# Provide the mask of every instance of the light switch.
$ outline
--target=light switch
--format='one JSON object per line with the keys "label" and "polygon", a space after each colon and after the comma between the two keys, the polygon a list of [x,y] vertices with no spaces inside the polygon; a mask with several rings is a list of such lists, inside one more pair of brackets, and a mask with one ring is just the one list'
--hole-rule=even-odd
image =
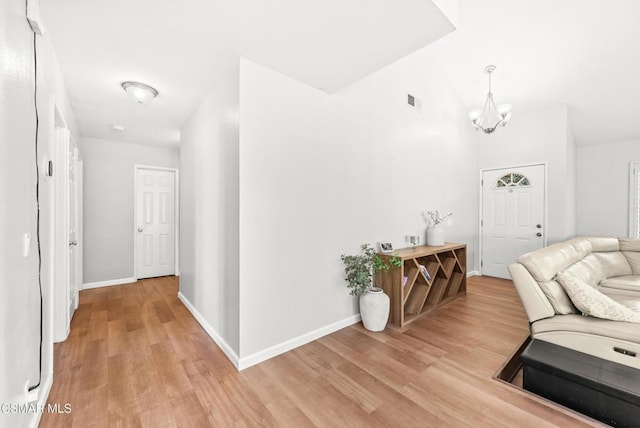
{"label": "light switch", "polygon": [[28,257],[30,254],[30,245],[31,237],[30,233],[25,233],[23,236],[23,257]]}
{"label": "light switch", "polygon": [[39,5],[39,0],[27,0],[26,9],[26,16],[27,20],[31,27],[34,33],[41,35],[45,32],[40,17]]}

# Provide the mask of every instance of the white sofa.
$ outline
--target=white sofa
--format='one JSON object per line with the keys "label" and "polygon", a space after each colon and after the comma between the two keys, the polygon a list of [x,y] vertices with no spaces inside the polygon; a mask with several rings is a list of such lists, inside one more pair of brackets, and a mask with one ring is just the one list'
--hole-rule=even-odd
{"label": "white sofa", "polygon": [[635,368],[640,368],[640,324],[585,316],[576,308],[556,279],[556,275],[563,271],[583,281],[614,300],[640,312],[640,239],[618,238],[583,237],[556,244],[522,256],[509,269],[514,284],[525,308],[530,323],[531,337]]}

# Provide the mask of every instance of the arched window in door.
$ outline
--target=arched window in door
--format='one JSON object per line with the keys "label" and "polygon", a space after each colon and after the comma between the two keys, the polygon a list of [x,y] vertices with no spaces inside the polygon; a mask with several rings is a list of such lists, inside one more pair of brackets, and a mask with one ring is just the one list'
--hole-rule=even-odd
{"label": "arched window in door", "polygon": [[530,186],[530,180],[525,176],[521,174],[515,173],[509,173],[499,178],[495,183],[494,187],[498,188],[507,187],[521,187]]}

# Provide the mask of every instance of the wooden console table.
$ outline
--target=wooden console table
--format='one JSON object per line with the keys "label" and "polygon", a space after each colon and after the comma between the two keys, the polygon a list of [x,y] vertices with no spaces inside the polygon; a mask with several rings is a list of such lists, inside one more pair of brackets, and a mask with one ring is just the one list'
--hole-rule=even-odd
{"label": "wooden console table", "polygon": [[420,246],[401,249],[391,253],[378,253],[379,257],[387,262],[395,254],[402,260],[403,265],[397,268],[393,268],[386,272],[377,272],[375,276],[375,285],[381,287],[389,295],[391,303],[390,314],[390,322],[402,327],[435,308],[466,293],[466,244],[452,243],[447,243],[443,246]]}

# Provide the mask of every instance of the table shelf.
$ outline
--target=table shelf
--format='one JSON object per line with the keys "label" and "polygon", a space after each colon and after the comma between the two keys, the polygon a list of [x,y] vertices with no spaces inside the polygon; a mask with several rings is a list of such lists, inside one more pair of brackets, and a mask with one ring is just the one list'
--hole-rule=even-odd
{"label": "table shelf", "polygon": [[[448,302],[457,297],[466,294],[466,244],[447,243],[443,246],[420,246],[401,249],[391,254],[378,253],[379,257],[387,263],[394,254],[402,261],[402,266],[383,272],[376,273],[375,280],[376,286],[383,288],[390,298],[391,302],[390,321],[401,327],[417,319],[421,316],[443,304]],[[427,273],[422,270],[423,265]]]}

